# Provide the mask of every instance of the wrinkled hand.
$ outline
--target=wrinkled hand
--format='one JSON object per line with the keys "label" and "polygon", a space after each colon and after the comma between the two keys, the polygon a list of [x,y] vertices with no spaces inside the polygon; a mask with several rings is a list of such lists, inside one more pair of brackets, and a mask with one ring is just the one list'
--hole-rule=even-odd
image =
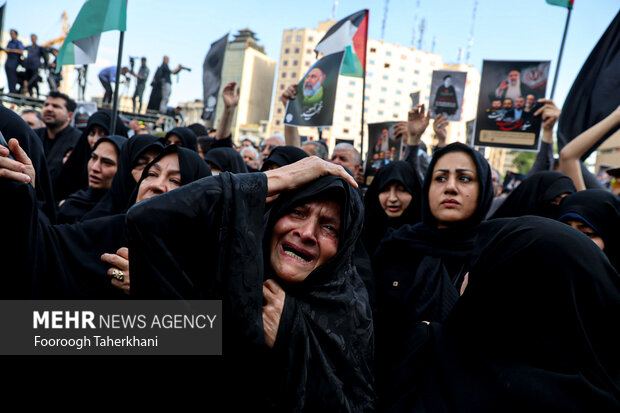
{"label": "wrinkled hand", "polygon": [[[35,188],[35,184],[36,172],[31,160],[20,146],[18,140],[13,138],[8,141],[8,150],[5,146],[0,146],[0,178],[5,178],[14,180],[18,182],[29,183]],[[13,156],[14,160],[9,158],[8,157],[10,153]]]}
{"label": "wrinkled hand", "polygon": [[428,126],[430,121],[430,111],[425,114],[425,107],[423,103],[414,107],[408,114],[408,118],[409,134],[414,138],[420,138]]}
{"label": "wrinkled hand", "polygon": [[297,90],[297,84],[293,84],[288,87],[283,93],[280,98],[280,99],[284,106],[286,106],[287,102],[290,100],[294,100],[296,96]]}
{"label": "wrinkled hand", "polygon": [[561,113],[560,109],[556,106],[552,100],[548,99],[538,99],[538,103],[544,103],[544,105],[535,112],[534,115],[535,116],[542,114],[543,128],[545,130],[552,130],[559,117]]}
{"label": "wrinkled hand", "polygon": [[286,166],[265,172],[268,179],[268,196],[272,196],[284,191],[291,190],[302,186],[322,176],[331,175],[341,177],[357,189],[358,185],[353,177],[347,173],[342,166],[325,161],[315,156],[311,156]]}
{"label": "wrinkled hand", "polygon": [[236,95],[235,92],[235,86],[238,84],[235,82],[229,82],[224,88],[222,92],[222,98],[226,107],[229,108],[237,106],[239,101],[240,87],[237,88]]}
{"label": "wrinkled hand", "polygon": [[111,282],[114,287],[118,288],[128,295],[130,294],[130,280],[129,263],[128,248],[122,247],[116,251],[116,254],[110,254],[106,253],[101,256],[102,261],[114,266],[108,269],[107,274],[112,277],[112,272],[115,270],[119,270],[123,272],[123,279],[122,281],[112,278]]}
{"label": "wrinkled hand", "polygon": [[447,135],[446,127],[447,125],[447,116],[439,114],[434,118],[433,126],[433,130],[437,138],[440,143],[445,143]]}
{"label": "wrinkled hand", "polygon": [[263,287],[263,297],[266,303],[262,310],[262,314],[265,340],[266,344],[269,348],[273,348],[276,338],[283,309],[286,294],[276,281],[271,279],[264,282]]}

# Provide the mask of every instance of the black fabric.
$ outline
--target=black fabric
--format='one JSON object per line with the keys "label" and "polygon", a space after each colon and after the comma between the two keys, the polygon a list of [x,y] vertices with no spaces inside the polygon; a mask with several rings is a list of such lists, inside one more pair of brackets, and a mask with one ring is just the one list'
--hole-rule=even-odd
{"label": "black fabric", "polygon": [[194,132],[190,129],[186,127],[175,127],[166,133],[164,140],[167,140],[170,135],[175,135],[181,139],[183,147],[196,152],[198,151],[197,142],[197,138]]}
{"label": "black fabric", "polygon": [[75,192],[67,197],[60,207],[58,209],[58,224],[67,224],[74,223],[81,220],[85,214],[92,210],[108,191],[101,189],[96,189],[89,187],[89,188]]}
{"label": "black fabric", "polygon": [[56,219],[56,208],[53,195],[50,172],[48,166],[41,141],[33,130],[14,112],[0,105],[0,129],[7,142],[13,138],[17,139],[21,148],[23,149],[31,160],[36,172],[35,179],[35,189],[38,207],[40,208],[52,224]]}
{"label": "black fabric", "polygon": [[45,127],[37,129],[35,131],[39,138],[47,160],[51,181],[54,182],[60,174],[63,167],[62,161],[68,151],[73,149],[79,140],[82,133],[81,131],[71,126],[68,126],[57,133],[54,139],[49,139],[47,133],[47,128]]}
{"label": "black fabric", "polygon": [[[405,224],[415,224],[420,221],[422,192],[421,185],[418,175],[410,164],[404,161],[394,161],[379,170],[365,196],[365,215],[362,239],[367,252],[371,258],[380,242],[389,229],[396,229]],[[399,218],[389,218],[385,212],[379,201],[379,194],[393,182],[397,182],[403,185],[407,192],[412,195],[412,201]]]}
{"label": "black fabric", "polygon": [[592,190],[580,191],[570,195],[564,199],[560,208],[559,220],[564,221],[573,218],[579,218],[592,228],[603,240],[605,245],[604,252],[616,270],[620,272],[620,198],[605,190]]}
{"label": "black fabric", "polygon": [[583,235],[563,224],[540,217],[521,217],[514,219],[501,219],[483,223],[466,290],[444,323],[417,324],[410,345],[409,357],[392,372],[393,403],[387,411],[523,412],[528,411],[587,412],[591,411],[610,412],[620,410],[620,393],[613,381],[620,372],[619,337],[610,326],[616,325],[620,312],[620,278],[598,248]]}
{"label": "black fabric", "polygon": [[[227,396],[226,405],[242,405],[263,411],[367,411],[373,408],[373,396],[371,371],[373,326],[365,289],[352,264],[352,252],[362,224],[361,201],[355,190],[338,177],[323,177],[296,191],[281,194],[263,220],[268,183],[264,174],[233,174],[225,172],[218,176],[204,179],[173,192],[137,205],[127,212],[130,237],[132,289],[140,298],[184,298],[223,299],[224,313],[227,323],[224,339],[224,356],[226,363],[221,376],[242,390],[243,396],[232,401]],[[287,294],[274,350],[265,349],[262,322],[262,283],[271,272],[264,258],[264,245],[276,220],[304,201],[326,197],[341,200],[341,237],[337,254],[310,274],[303,282],[293,285],[279,281]],[[186,236],[188,227],[204,236],[199,245]],[[260,405],[251,397],[255,393],[263,401]]]}
{"label": "black fabric", "polygon": [[542,171],[534,174],[524,180],[506,199],[503,203],[492,216],[490,219],[510,217],[517,217],[527,215],[533,215],[554,219],[558,218],[559,206],[551,203],[556,197],[565,193],[575,193],[575,188],[571,179],[565,175],[559,172],[547,171]]}
{"label": "black fabric", "polygon": [[[455,143],[442,148],[435,153],[428,168],[422,191],[422,222],[415,225],[405,225],[385,236],[372,259],[377,288],[376,331],[377,388],[379,393],[385,395],[391,391],[391,369],[408,356],[413,327],[420,321],[444,321],[459,298],[459,292],[464,276],[469,269],[480,223],[484,218],[491,204],[493,195],[492,172],[487,162],[480,153],[463,144]],[[466,153],[475,164],[479,185],[479,193],[476,210],[469,219],[452,224],[449,228],[438,229],[436,220],[430,210],[428,195],[435,165],[442,156],[456,151]],[[394,401],[387,399],[386,406]]]}
{"label": "black fabric", "polygon": [[279,167],[285,166],[291,164],[309,156],[306,152],[301,149],[297,147],[291,146],[279,146],[274,148],[270,154],[264,162],[260,170],[265,172],[272,165]]}
{"label": "black fabric", "polygon": [[[79,139],[57,178],[53,181],[54,195],[57,201],[62,200],[74,192],[88,187],[88,180],[87,165],[92,151],[88,140],[88,136],[92,128],[96,125],[102,127],[108,134],[111,123],[112,112],[107,110],[99,110],[92,115],[88,120],[87,126]],[[127,129],[124,125],[121,119],[117,115],[116,130],[114,135],[127,137]]]}
{"label": "black fabric", "polygon": [[[578,74],[565,100],[559,120],[557,133],[559,150],[577,136],[605,118],[620,105],[620,96],[617,92],[620,86],[620,11],[611,23],[594,48]],[[585,153],[582,159],[584,160],[606,139],[618,128],[614,128],[603,137]]]}
{"label": "black fabric", "polygon": [[163,145],[157,137],[150,135],[136,135],[127,140],[120,153],[117,172],[109,189],[98,204],[82,217],[85,219],[90,219],[124,213],[129,207],[129,201],[133,192],[137,185],[132,174],[132,170],[136,165],[138,158],[144,153],[153,149],[159,152],[163,149]]}
{"label": "black fabric", "polygon": [[219,148],[211,148],[207,153],[204,158],[207,163],[211,164],[221,171],[223,172],[240,173],[247,173],[248,171],[243,159],[236,150],[232,148],[221,147]]}

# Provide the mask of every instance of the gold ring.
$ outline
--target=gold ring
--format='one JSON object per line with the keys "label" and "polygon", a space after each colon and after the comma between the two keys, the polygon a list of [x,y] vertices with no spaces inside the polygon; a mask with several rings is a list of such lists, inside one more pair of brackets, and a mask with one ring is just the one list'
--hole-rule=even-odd
{"label": "gold ring", "polygon": [[122,282],[124,279],[124,275],[123,271],[117,270],[118,269],[113,269],[111,275],[114,278]]}

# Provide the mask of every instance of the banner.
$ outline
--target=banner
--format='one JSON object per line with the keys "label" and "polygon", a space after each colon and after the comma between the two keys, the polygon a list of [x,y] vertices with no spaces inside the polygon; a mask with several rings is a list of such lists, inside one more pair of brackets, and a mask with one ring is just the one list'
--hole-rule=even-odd
{"label": "banner", "polygon": [[540,135],[541,117],[533,115],[539,107],[537,99],[545,97],[550,61],[494,61],[484,60],[483,65],[477,112],[474,145],[537,151],[540,143]]}
{"label": "banner", "polygon": [[338,52],[323,57],[314,64],[298,84],[296,99],[288,101],[284,121],[284,125],[299,126],[328,126],[332,125],[338,78],[343,57],[344,52]]}
{"label": "banner", "polygon": [[450,71],[441,70],[433,72],[431,84],[431,91],[435,92],[431,96],[430,107],[432,119],[439,114],[448,116],[447,121],[460,121],[462,111],[463,99],[467,73],[458,71]]}
{"label": "banner", "polygon": [[401,160],[403,142],[401,136],[396,136],[394,130],[394,126],[399,122],[393,121],[388,122],[374,123],[368,124],[368,150],[365,173],[366,177],[366,184],[369,186],[373,178],[380,169],[392,161]]}
{"label": "banner", "polygon": [[203,65],[203,96],[204,110],[201,117],[205,120],[214,120],[215,117],[216,105],[221,84],[221,75],[225,53],[228,42],[228,33],[212,44],[209,51],[206,56]]}

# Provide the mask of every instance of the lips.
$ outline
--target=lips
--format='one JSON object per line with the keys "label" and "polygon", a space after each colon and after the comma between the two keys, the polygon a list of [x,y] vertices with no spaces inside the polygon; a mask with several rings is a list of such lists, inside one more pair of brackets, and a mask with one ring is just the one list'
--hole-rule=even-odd
{"label": "lips", "polygon": [[460,204],[457,200],[453,199],[446,199],[442,201],[441,204],[447,207],[455,207],[460,205]]}
{"label": "lips", "polygon": [[389,206],[387,207],[388,211],[392,212],[396,212],[400,211],[401,207],[399,206]]}
{"label": "lips", "polygon": [[89,175],[89,182],[93,184],[96,184],[101,182],[101,179],[93,175]]}
{"label": "lips", "polygon": [[287,243],[282,244],[282,248],[281,253],[287,257],[301,264],[307,264],[311,263],[314,259],[313,254],[306,250],[297,246]]}

